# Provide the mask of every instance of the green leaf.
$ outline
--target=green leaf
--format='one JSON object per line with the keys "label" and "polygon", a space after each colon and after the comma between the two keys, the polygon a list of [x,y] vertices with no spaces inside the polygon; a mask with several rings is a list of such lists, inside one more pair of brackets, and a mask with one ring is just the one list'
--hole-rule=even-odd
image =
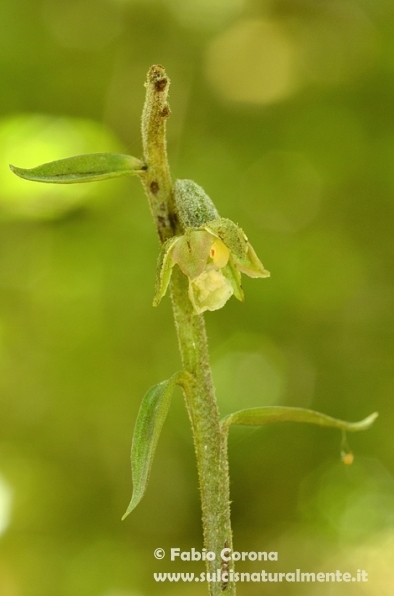
{"label": "green leaf", "polygon": [[10,169],[18,176],[25,179],[38,182],[66,184],[96,181],[127,175],[137,175],[147,168],[145,164],[140,160],[131,156],[113,153],[94,153],[75,156],[43,164],[31,169],[26,169],[20,168],[10,165]]}
{"label": "green leaf", "polygon": [[240,425],[257,426],[277,422],[287,421],[308,423],[328,427],[337,428],[346,431],[352,432],[365,430],[369,428],[378,416],[376,412],[361,421],[352,423],[340,420],[329,416],[325,414],[308,409],[293,407],[276,406],[274,407],[264,407],[247,409],[236,412],[225,417],[221,422],[223,428],[228,429],[232,424]]}
{"label": "green leaf", "polygon": [[135,424],[131,450],[131,463],[133,483],[133,489],[132,498],[125,514],[123,515],[122,520],[126,518],[141,500],[146,490],[156,448],[162,428],[168,412],[175,384],[182,384],[183,373],[178,372],[169,379],[158,384],[150,388],[142,400]]}

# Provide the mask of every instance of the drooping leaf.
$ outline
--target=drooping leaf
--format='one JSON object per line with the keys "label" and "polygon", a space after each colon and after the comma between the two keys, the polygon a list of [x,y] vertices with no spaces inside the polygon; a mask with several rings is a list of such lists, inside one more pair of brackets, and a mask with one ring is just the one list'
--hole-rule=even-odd
{"label": "drooping leaf", "polygon": [[43,164],[31,169],[25,169],[10,165],[10,169],[18,176],[27,180],[48,183],[66,184],[96,181],[127,175],[135,175],[140,173],[147,168],[142,161],[134,157],[126,155],[114,153],[95,153],[89,154],[79,155]]}
{"label": "drooping leaf", "polygon": [[289,421],[296,422],[300,422],[335,428],[345,431],[353,432],[365,430],[369,428],[378,416],[376,412],[359,422],[349,422],[343,421],[313,410],[294,407],[276,406],[270,407],[266,407],[254,408],[242,410],[229,415],[222,419],[221,423],[223,428],[227,429],[232,425],[237,425],[258,426],[271,423]]}
{"label": "drooping leaf", "polygon": [[121,519],[125,519],[137,505],[140,501],[145,493],[151,469],[156,448],[162,428],[168,412],[175,384],[181,384],[183,373],[177,373],[170,378],[150,388],[142,400],[135,424],[131,452],[131,462],[133,485],[133,489],[132,498],[126,512]]}

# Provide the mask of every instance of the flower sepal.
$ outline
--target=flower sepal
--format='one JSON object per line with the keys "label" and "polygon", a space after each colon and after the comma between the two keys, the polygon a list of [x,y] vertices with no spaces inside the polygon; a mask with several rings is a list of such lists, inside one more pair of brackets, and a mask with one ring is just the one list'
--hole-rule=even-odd
{"label": "flower sepal", "polygon": [[232,221],[226,218],[218,218],[205,224],[205,229],[213,235],[220,239],[229,249],[236,268],[241,272],[253,278],[265,278],[271,275],[264,267],[253,248],[250,244],[247,237],[241,228]]}

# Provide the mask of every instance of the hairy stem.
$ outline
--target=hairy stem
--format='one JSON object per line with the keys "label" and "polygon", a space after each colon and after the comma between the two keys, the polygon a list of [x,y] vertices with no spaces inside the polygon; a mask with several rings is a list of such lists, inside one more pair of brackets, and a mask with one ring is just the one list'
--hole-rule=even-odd
{"label": "hairy stem", "polygon": [[[233,564],[221,561],[221,550],[226,547],[232,549],[232,537],[230,517],[229,481],[226,442],[221,429],[209,362],[208,346],[203,316],[194,314],[192,305],[188,296],[188,279],[176,266],[172,274],[171,291],[174,317],[183,367],[190,375],[191,381],[184,389],[187,408],[192,427],[196,456],[201,498],[204,539],[204,547],[215,554],[215,559],[207,562],[207,571],[218,579],[217,570],[229,571]],[[148,73],[146,98],[142,118],[142,130],[144,157],[147,170],[140,174],[161,243],[180,231],[174,206],[172,185],[166,150],[166,120],[170,112],[167,102],[169,80],[162,65],[151,66]],[[235,595],[235,584],[231,582],[210,581],[209,592],[211,596],[222,594]]]}
{"label": "hairy stem", "polygon": [[143,155],[147,170],[140,175],[159,237],[162,242],[174,235],[177,229],[177,220],[174,209],[172,183],[167,157],[166,138],[166,121],[170,114],[170,110],[167,99],[170,81],[161,65],[154,65],[149,70],[146,83],[146,97],[142,117],[142,133]]}
{"label": "hairy stem", "polygon": [[[187,293],[188,280],[179,269],[174,269],[171,289],[174,315],[180,350],[184,369],[192,375],[193,383],[185,391],[186,403],[192,427],[197,463],[201,500],[204,537],[204,547],[215,554],[214,560],[207,562],[207,571],[214,575],[219,568],[227,571],[232,568],[232,564],[227,567],[222,563],[220,553],[224,547],[232,548],[232,535],[230,518],[229,483],[226,440],[221,431],[218,411],[209,363],[208,346],[203,315],[195,315]],[[222,594],[225,586],[225,594],[235,595],[235,584],[223,582],[210,583],[210,592],[212,596]]]}

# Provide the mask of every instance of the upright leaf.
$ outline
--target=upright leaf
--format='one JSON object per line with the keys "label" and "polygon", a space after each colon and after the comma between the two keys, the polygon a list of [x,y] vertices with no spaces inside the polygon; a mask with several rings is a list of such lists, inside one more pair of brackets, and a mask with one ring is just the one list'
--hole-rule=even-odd
{"label": "upright leaf", "polygon": [[168,380],[162,382],[150,388],[142,400],[135,424],[131,452],[131,462],[133,485],[133,489],[132,498],[126,512],[121,519],[125,519],[137,505],[142,498],[146,490],[156,448],[162,428],[168,412],[175,384],[180,383],[182,378],[183,373],[177,373]]}
{"label": "upright leaf", "polygon": [[140,173],[147,168],[142,161],[134,157],[126,155],[113,153],[95,153],[75,156],[43,164],[31,169],[25,169],[10,165],[10,169],[18,176],[27,180],[48,183],[54,183],[65,184],[97,181],[127,175],[135,175]]}

